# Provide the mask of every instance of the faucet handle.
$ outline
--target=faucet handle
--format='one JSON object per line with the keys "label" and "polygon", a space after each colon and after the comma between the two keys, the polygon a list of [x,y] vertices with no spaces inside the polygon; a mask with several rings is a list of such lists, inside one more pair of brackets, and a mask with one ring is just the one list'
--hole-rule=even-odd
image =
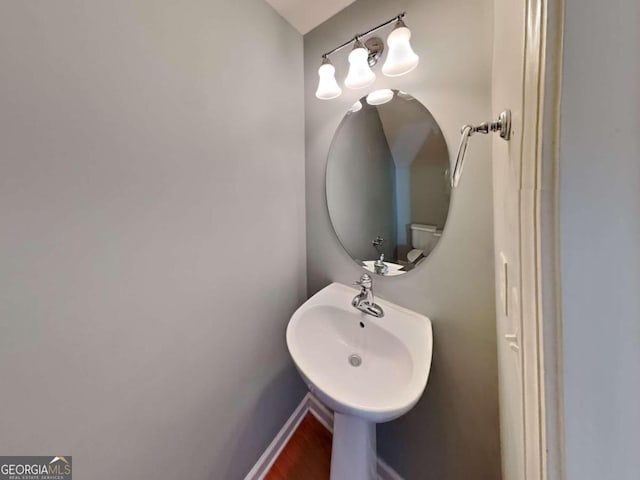
{"label": "faucet handle", "polygon": [[372,287],[372,277],[365,273],[361,275],[360,279],[354,283],[354,285],[359,286],[366,289],[371,289]]}
{"label": "faucet handle", "polygon": [[384,239],[382,236],[378,235],[372,242],[372,245],[375,249],[377,251],[378,255],[382,254],[383,249]]}

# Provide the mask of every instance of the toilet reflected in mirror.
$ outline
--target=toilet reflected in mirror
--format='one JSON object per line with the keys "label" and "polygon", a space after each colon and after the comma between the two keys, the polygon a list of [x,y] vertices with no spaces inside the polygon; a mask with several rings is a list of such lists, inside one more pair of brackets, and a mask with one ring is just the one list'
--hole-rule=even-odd
{"label": "toilet reflected in mirror", "polygon": [[439,126],[428,109],[411,95],[397,90],[386,90],[385,101],[381,103],[378,99],[384,97],[373,92],[359,100],[346,114],[335,133],[327,161],[326,182],[327,206],[334,229],[343,247],[355,261],[368,271],[387,276],[401,275],[417,267],[431,254],[440,240],[447,218],[451,196],[450,179],[450,161],[447,146]]}

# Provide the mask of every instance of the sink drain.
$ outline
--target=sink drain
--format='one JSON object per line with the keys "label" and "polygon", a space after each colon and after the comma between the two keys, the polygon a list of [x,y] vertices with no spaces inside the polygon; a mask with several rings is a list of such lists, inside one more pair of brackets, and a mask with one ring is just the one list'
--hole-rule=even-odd
{"label": "sink drain", "polygon": [[348,357],[348,360],[351,366],[355,367],[359,367],[361,365],[362,361],[361,357],[360,356],[356,354],[353,354]]}

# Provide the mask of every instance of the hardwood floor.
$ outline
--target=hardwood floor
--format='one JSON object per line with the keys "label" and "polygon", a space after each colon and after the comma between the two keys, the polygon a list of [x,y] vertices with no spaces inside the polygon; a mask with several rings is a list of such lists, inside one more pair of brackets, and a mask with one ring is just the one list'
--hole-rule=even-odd
{"label": "hardwood floor", "polygon": [[311,413],[307,413],[270,470],[264,480],[328,480],[330,475],[330,468],[332,435]]}

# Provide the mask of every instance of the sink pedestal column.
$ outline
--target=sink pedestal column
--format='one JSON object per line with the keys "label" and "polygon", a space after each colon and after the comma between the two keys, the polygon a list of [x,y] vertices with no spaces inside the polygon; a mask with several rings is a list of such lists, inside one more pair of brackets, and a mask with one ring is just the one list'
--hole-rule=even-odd
{"label": "sink pedestal column", "polygon": [[377,476],[376,431],[376,424],[357,417],[335,412],[334,417],[330,480],[375,480]]}

